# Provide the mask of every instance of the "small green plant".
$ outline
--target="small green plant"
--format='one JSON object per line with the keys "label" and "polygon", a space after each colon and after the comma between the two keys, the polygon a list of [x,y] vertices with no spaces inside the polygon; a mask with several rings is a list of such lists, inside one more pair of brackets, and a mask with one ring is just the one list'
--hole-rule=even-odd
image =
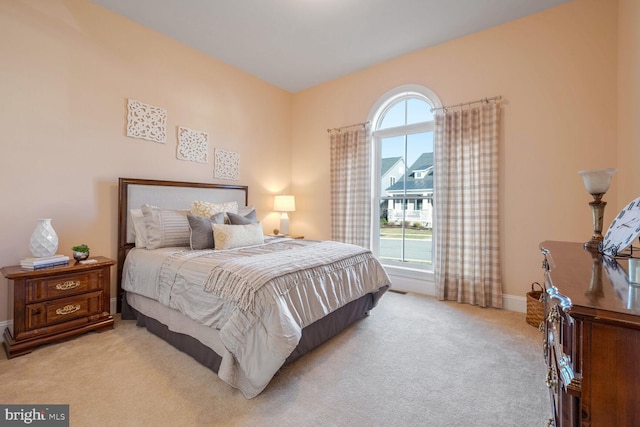
{"label": "small green plant", "polygon": [[82,244],[77,246],[73,246],[72,249],[73,251],[78,252],[88,253],[89,251],[89,247],[85,244],[84,243]]}
{"label": "small green plant", "polygon": [[418,228],[422,226],[423,225],[419,222],[414,222],[413,225],[413,227]]}

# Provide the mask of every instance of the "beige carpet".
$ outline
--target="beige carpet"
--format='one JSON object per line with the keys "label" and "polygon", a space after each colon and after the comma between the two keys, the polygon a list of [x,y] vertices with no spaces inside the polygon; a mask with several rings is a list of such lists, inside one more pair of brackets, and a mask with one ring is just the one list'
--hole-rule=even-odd
{"label": "beige carpet", "polygon": [[4,351],[0,359],[0,404],[70,404],[70,426],[515,426],[544,426],[550,411],[541,343],[541,332],[525,323],[524,314],[441,302],[429,297],[387,293],[370,315],[321,347],[283,369],[262,394],[250,401],[217,378],[215,374],[130,321],[117,320],[114,331],[86,334],[71,341],[40,347],[29,355],[7,360]]}

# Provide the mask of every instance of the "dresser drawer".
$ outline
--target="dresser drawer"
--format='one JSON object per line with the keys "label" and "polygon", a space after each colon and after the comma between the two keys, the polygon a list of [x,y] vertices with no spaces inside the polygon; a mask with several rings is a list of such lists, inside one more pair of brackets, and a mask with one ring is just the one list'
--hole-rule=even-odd
{"label": "dresser drawer", "polygon": [[29,303],[57,298],[61,298],[94,290],[100,290],[102,285],[102,270],[93,270],[84,272],[45,278],[28,280],[26,284],[26,302]]}
{"label": "dresser drawer", "polygon": [[103,291],[90,292],[92,293],[83,294],[72,297],[45,302],[26,305],[26,329],[30,330],[83,317],[101,313],[103,304]]}

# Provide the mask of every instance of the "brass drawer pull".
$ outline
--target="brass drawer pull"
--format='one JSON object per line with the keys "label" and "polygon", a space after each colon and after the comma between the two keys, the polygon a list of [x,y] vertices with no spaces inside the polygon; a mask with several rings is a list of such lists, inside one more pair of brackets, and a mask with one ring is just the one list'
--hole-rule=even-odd
{"label": "brass drawer pull", "polygon": [[545,380],[545,385],[549,388],[555,388],[557,385],[557,376],[555,370],[549,366]]}
{"label": "brass drawer pull", "polygon": [[77,280],[71,280],[69,281],[64,281],[66,282],[56,284],[56,289],[61,290],[68,290],[76,288],[80,286],[81,282]]}
{"label": "brass drawer pull", "polygon": [[75,312],[79,310],[80,310],[81,306],[78,304],[74,304],[76,305],[67,305],[62,308],[57,309],[56,312],[57,315],[67,315]]}

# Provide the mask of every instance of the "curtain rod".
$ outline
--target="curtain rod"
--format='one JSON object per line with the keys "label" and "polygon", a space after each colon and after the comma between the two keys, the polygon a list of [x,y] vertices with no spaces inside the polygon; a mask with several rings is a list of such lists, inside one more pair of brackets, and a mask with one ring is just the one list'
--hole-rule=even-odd
{"label": "curtain rod", "polygon": [[368,120],[367,122],[359,123],[351,125],[344,126],[339,128],[335,128],[327,129],[327,133],[328,132],[336,131],[339,132],[343,129],[359,126],[364,126],[362,127],[369,125],[370,123]]}
{"label": "curtain rod", "polygon": [[499,94],[498,96],[490,97],[486,97],[478,100],[467,102],[452,105],[448,106],[444,106],[435,108],[431,108],[431,112],[433,112],[437,110],[446,110],[452,108],[460,107],[477,103],[488,103],[492,101],[499,100],[502,98]]}

